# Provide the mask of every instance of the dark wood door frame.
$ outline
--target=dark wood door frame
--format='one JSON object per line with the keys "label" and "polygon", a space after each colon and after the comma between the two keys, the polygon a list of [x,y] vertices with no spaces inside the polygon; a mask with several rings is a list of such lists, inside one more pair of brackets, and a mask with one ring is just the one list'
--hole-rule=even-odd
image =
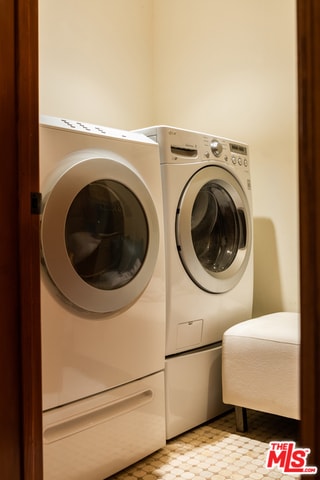
{"label": "dark wood door frame", "polygon": [[300,206],[300,255],[301,277],[301,326],[302,330],[301,353],[301,443],[311,449],[309,464],[313,464],[320,468],[320,403],[319,391],[320,371],[320,213],[320,27],[320,0],[297,0],[298,40],[298,77],[299,131],[299,184]]}
{"label": "dark wood door frame", "polygon": [[16,105],[18,116],[16,136],[18,148],[17,152],[19,183],[19,226],[20,326],[21,350],[21,385],[23,446],[22,453],[23,478],[27,480],[42,480],[42,400],[41,377],[41,335],[40,312],[40,270],[39,213],[37,201],[37,192],[39,192],[39,149],[38,76],[38,0],[16,0],[17,9],[16,14]]}
{"label": "dark wood door frame", "polygon": [[0,399],[0,475],[2,480],[40,480],[42,476],[42,438],[40,308],[39,253],[39,216],[31,212],[31,192],[39,191],[38,178],[39,163],[38,156],[38,9],[37,0],[5,0],[0,3],[0,48],[1,56],[0,95],[1,153],[0,198],[1,235],[0,262],[1,324],[0,345],[1,390]]}

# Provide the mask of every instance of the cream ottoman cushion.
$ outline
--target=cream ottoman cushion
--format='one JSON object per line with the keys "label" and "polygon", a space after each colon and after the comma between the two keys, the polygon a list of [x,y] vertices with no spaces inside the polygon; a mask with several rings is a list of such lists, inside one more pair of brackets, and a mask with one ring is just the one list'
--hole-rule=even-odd
{"label": "cream ottoman cushion", "polygon": [[279,312],[244,321],[230,328],[224,333],[222,347],[222,377],[223,399],[224,403],[270,413],[296,419],[300,419],[300,317],[299,313]]}

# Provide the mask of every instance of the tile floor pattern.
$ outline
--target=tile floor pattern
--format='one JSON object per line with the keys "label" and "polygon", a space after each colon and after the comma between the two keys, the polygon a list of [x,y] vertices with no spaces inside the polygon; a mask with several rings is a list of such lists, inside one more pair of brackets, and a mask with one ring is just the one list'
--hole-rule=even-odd
{"label": "tile floor pattern", "polygon": [[117,480],[203,480],[207,479],[220,480],[243,480],[278,479],[282,480],[299,479],[299,475],[284,474],[276,467],[270,471],[265,468],[266,454],[269,447],[269,442],[279,440],[298,441],[298,422],[293,420],[248,410],[248,417],[249,430],[244,434],[236,432],[233,412],[183,434],[167,442],[165,447],[151,455],[110,478]]}

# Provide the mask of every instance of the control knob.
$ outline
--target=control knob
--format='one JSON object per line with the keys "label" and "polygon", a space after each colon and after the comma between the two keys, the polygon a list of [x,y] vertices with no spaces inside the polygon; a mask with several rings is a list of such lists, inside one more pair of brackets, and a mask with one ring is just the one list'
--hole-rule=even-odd
{"label": "control knob", "polygon": [[221,154],[223,149],[222,145],[217,139],[213,139],[211,142],[211,150],[215,157],[219,157]]}

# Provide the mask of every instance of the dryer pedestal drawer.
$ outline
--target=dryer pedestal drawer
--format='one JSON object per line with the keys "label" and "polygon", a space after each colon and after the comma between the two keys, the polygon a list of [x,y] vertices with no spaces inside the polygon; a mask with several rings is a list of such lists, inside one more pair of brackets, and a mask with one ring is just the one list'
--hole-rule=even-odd
{"label": "dryer pedestal drawer", "polygon": [[221,346],[216,346],[167,358],[165,365],[166,405],[166,432],[167,440],[209,420],[231,408],[222,403],[221,370]]}
{"label": "dryer pedestal drawer", "polygon": [[159,373],[86,399],[45,412],[43,416],[44,480],[101,480],[130,465],[165,445],[164,381],[164,372]]}

